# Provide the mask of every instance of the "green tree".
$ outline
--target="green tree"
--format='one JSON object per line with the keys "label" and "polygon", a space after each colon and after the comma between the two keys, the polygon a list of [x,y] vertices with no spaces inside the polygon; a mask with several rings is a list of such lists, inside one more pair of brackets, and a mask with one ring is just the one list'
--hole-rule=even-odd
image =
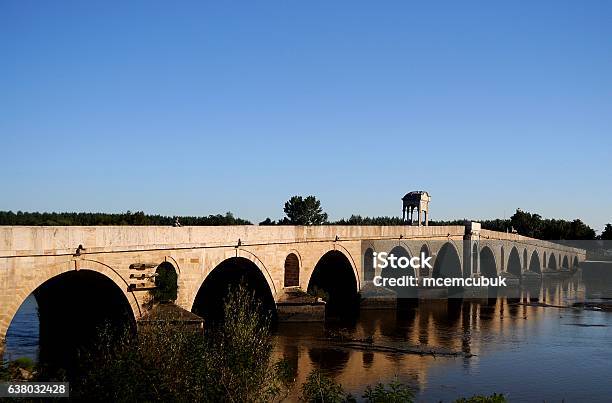
{"label": "green tree", "polygon": [[321,371],[316,369],[311,371],[302,387],[302,392],[300,399],[305,402],[312,403],[341,403],[354,401],[354,399],[347,395],[340,384],[335,382],[333,379]]}
{"label": "green tree", "polygon": [[605,227],[600,236],[600,239],[605,240],[612,240],[612,224],[607,223]]}
{"label": "green tree", "polygon": [[218,382],[222,385],[226,395],[224,400],[234,402],[263,402],[274,401],[282,392],[286,376],[279,377],[279,372],[284,366],[272,362],[273,341],[270,332],[271,316],[262,313],[261,302],[247,289],[245,284],[241,283],[237,288],[231,288],[229,296],[225,299],[223,325],[216,336],[214,347],[215,366],[219,369]]}
{"label": "green tree", "polygon": [[[512,226],[519,234],[539,239],[554,240],[591,240],[595,239],[595,231],[579,219],[571,221],[560,219],[544,219],[538,214],[525,212],[517,208],[516,213],[511,217],[510,222]],[[489,229],[495,226],[483,223],[483,227]]]}
{"label": "green tree", "polygon": [[595,239],[595,231],[579,219],[576,219],[570,223],[570,231],[569,235],[566,239],[577,240],[591,240]]}
{"label": "green tree", "polygon": [[313,196],[308,196],[304,198],[301,196],[293,196],[284,204],[284,211],[291,225],[319,225],[324,224],[327,220],[328,216],[322,209],[320,201]]}
{"label": "green tree", "polygon": [[535,238],[539,238],[542,225],[542,220],[541,215],[524,212],[520,209],[517,209],[515,214],[511,218],[511,224],[514,229],[520,234],[531,237]]}
{"label": "green tree", "polygon": [[362,397],[369,403],[408,403],[413,402],[414,394],[407,386],[400,383],[396,376],[396,378],[386,386],[380,382],[373,388],[368,385]]}

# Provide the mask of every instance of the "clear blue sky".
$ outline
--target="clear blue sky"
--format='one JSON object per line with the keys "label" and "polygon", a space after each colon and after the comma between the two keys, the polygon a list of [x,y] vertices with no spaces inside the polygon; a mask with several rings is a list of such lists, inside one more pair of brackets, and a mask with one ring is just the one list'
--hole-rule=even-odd
{"label": "clear blue sky", "polygon": [[282,203],[293,194],[315,194],[333,219],[351,215],[400,215],[401,198],[406,191],[422,189],[432,193],[431,219],[504,217],[518,207],[547,217],[580,218],[599,231],[612,217],[612,1],[429,2],[327,1],[230,2],[18,1],[0,0],[0,130],[2,153],[0,210],[118,212],[132,210],[174,215],[223,213],[228,210],[253,221],[282,217]]}

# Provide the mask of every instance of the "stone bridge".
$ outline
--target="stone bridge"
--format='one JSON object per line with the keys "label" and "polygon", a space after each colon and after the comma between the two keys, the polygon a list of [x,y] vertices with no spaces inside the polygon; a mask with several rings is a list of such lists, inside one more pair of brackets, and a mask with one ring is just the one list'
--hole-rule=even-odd
{"label": "stone bridge", "polygon": [[[346,295],[359,292],[376,274],[371,266],[372,251],[386,251],[401,255],[414,256],[423,252],[432,257],[434,269],[430,272],[414,273],[418,276],[488,276],[505,275],[518,278],[525,276],[570,271],[586,258],[585,251],[514,234],[480,230],[478,225],[460,226],[240,226],[190,227],[132,226],[52,227],[0,226],[0,341],[4,338],[14,316],[26,298],[33,293],[38,302],[42,326],[45,315],[50,314],[54,318],[51,326],[59,327],[63,316],[70,320],[80,320],[73,315],[98,315],[123,304],[132,320],[139,320],[147,311],[151,295],[147,291],[154,280],[148,277],[160,267],[172,268],[178,276],[178,293],[176,304],[185,309],[203,315],[209,308],[222,306],[220,298],[229,283],[244,275],[272,305],[281,306],[289,290],[307,290],[315,285],[331,294]],[[64,310],[73,310],[72,316],[57,314]]]}

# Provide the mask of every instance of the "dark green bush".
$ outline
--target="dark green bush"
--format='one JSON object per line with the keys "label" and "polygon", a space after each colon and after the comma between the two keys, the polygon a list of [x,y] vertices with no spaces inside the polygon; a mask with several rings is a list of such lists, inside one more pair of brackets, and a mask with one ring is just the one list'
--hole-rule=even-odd
{"label": "dark green bush", "polygon": [[313,403],[338,403],[355,400],[345,393],[341,385],[328,376],[320,370],[313,370],[308,376],[306,381],[302,386],[302,393],[300,399],[306,402]]}
{"label": "dark green bush", "polygon": [[368,403],[409,403],[413,401],[414,395],[412,391],[406,386],[400,383],[397,378],[386,386],[380,382],[373,388],[368,385],[363,397]]}

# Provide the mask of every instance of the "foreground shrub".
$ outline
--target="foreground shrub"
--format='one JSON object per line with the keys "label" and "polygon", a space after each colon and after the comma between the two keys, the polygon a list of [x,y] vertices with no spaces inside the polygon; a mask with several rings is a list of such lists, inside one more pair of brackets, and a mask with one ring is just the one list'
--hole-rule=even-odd
{"label": "foreground shrub", "polygon": [[[318,403],[329,403],[352,402],[356,401],[352,396],[344,391],[341,385],[328,376],[320,370],[312,370],[306,381],[302,386],[302,394],[299,398],[305,402]],[[414,395],[410,388],[400,383],[397,378],[387,385],[380,383],[373,387],[368,385],[362,397],[369,403],[412,403]]]}
{"label": "foreground shrub", "polygon": [[380,382],[373,388],[368,385],[363,397],[367,402],[374,403],[409,403],[413,401],[414,395],[412,391],[406,386],[400,383],[397,378],[386,386]]}
{"label": "foreground shrub", "polygon": [[280,363],[273,363],[271,358],[272,344],[269,329],[269,318],[262,314],[259,304],[251,293],[241,286],[231,292],[225,303],[225,312],[223,324],[204,333],[180,326],[164,323],[155,324],[140,332],[137,338],[126,332],[118,342],[103,332],[98,349],[87,354],[82,373],[73,390],[74,397],[90,401],[213,401],[260,402],[278,400],[288,388],[290,382],[283,375],[285,366]]}
{"label": "foreground shrub", "polygon": [[272,342],[269,331],[270,325],[270,316],[262,314],[261,303],[241,285],[225,302],[223,323],[217,331],[213,332],[212,346],[208,349],[211,355],[210,359],[218,371],[215,376],[223,387],[225,393],[224,397],[232,401],[250,402],[275,400],[282,392],[285,379],[281,375],[285,367],[271,362]]}
{"label": "foreground shrub", "polygon": [[353,401],[355,400],[345,393],[341,385],[319,370],[313,370],[308,376],[306,381],[302,386],[302,391],[301,400],[313,403],[339,403],[347,401]]}

